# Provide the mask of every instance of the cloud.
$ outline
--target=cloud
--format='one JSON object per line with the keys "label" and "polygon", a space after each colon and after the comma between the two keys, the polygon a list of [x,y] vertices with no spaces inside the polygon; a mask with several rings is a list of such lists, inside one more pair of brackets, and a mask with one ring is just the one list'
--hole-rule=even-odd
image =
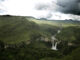
{"label": "cloud", "polygon": [[57,0],[57,4],[62,7],[58,7],[57,10],[63,13],[69,14],[80,15],[80,0]]}
{"label": "cloud", "polygon": [[80,19],[79,14],[80,16],[79,12],[80,14],[80,6],[79,2],[80,2],[79,0],[45,0],[47,1],[43,0],[4,0],[2,3],[3,6],[0,6],[2,10],[3,8],[5,11],[6,12],[2,11],[4,12],[0,12],[0,14],[8,14],[13,15],[28,16],[32,16],[38,18],[44,18],[51,19],[59,20],[63,19],[61,20],[68,19],[78,19],[79,20]]}
{"label": "cloud", "polygon": [[2,15],[5,11],[5,7],[2,3],[6,0],[0,0],[0,12]]}
{"label": "cloud", "polygon": [[[56,8],[59,6],[56,4],[57,0],[49,0],[49,2],[45,3],[39,3],[35,5],[35,9],[38,11],[46,11],[47,15],[46,13],[45,17],[44,16],[40,18],[46,18],[48,19],[52,17],[54,15],[51,13],[55,13],[56,12]],[[54,3],[53,4],[53,2],[54,2]]]}
{"label": "cloud", "polygon": [[[52,0],[49,5],[49,3],[47,4],[41,3],[43,4],[37,4],[35,8],[37,8],[35,9],[42,11],[40,10],[45,10],[46,11],[47,10],[49,12],[47,16],[46,14],[46,19],[47,17],[50,19],[72,19],[76,20],[74,19],[80,20],[80,15],[79,17],[80,13],[80,0],[53,0]],[[55,12],[56,12],[56,13],[55,14]],[[48,17],[48,16],[49,16],[50,17]]]}
{"label": "cloud", "polygon": [[0,0],[0,2],[4,1],[6,0]]}
{"label": "cloud", "polygon": [[[57,0],[50,0],[50,2],[46,3],[40,3],[36,4],[35,9],[40,10],[45,10],[52,11],[56,11],[56,9],[58,6],[56,3]],[[54,3],[53,4],[53,2],[54,2]]]}
{"label": "cloud", "polygon": [[50,7],[48,4],[46,4],[40,3],[36,5],[35,8],[35,9],[40,10],[45,10]]}

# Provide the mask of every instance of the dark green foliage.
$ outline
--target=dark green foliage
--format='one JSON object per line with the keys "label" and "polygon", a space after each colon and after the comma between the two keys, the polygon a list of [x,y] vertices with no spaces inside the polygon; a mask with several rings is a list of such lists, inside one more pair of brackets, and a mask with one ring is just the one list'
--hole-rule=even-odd
{"label": "dark green foliage", "polygon": [[80,60],[80,47],[76,49],[71,52],[72,53],[68,55],[61,59],[57,59],[60,60]]}
{"label": "dark green foliage", "polygon": [[[51,45],[52,47],[51,40],[51,36],[55,35],[60,27],[56,27],[51,25],[43,24],[36,24],[36,23],[29,20],[29,17],[28,19],[25,17],[15,16],[11,16],[5,15],[7,16],[0,16],[0,60],[80,60],[80,28],[79,26],[69,27],[63,28],[60,33],[56,35],[56,37],[60,42],[57,47],[58,47],[58,50],[57,51],[51,50]],[[70,21],[64,21],[63,20],[64,24],[66,24]],[[70,22],[74,24],[71,20]],[[76,24],[77,26],[77,22],[79,24],[77,21]],[[59,23],[60,22],[56,21],[57,22]],[[41,39],[42,38],[44,39]],[[72,45],[69,45],[70,44]]]}
{"label": "dark green foliage", "polygon": [[0,40],[0,49],[3,48],[4,48],[4,42]]}
{"label": "dark green foliage", "polygon": [[3,49],[5,50],[1,51],[0,49],[0,60],[39,60],[46,57],[52,57],[59,58],[63,55],[61,54],[57,51],[54,51],[50,49],[46,48],[38,48],[40,47],[35,48],[35,46],[29,45],[29,46],[24,44],[25,47],[17,47],[13,48],[12,46],[11,48],[9,47]]}
{"label": "dark green foliage", "polygon": [[[80,36],[79,38],[80,34],[80,27],[76,26],[77,27],[69,27],[62,29],[62,30],[60,34],[56,34],[58,35],[56,36],[59,40],[64,41],[77,43],[78,40],[78,43],[80,43]],[[75,40],[76,42],[74,42]]]}
{"label": "dark green foliage", "polygon": [[60,33],[58,34],[57,34],[56,38],[59,38],[57,39],[61,41],[58,45],[59,52],[60,50],[64,55],[69,54],[75,49],[80,46],[80,36],[79,38],[80,34],[80,27],[76,26],[78,27],[69,27],[62,29]]}
{"label": "dark green foliage", "polygon": [[41,39],[39,38],[43,36],[44,37],[46,37],[50,38],[50,35],[55,34],[55,33],[57,29],[57,27],[46,25],[48,26],[44,25],[40,26],[34,22],[32,21],[31,21],[25,17],[17,16],[0,16],[0,40],[1,40],[5,42],[10,44],[19,43],[23,41],[27,42],[28,41],[32,41],[37,39]]}
{"label": "dark green foliage", "polygon": [[[33,22],[31,22],[25,19],[27,18],[23,17],[18,17],[14,16],[16,17],[10,16],[5,16],[7,17],[1,16],[0,19],[0,39],[4,41],[4,42],[11,43],[17,43],[18,42],[30,40],[29,35],[31,31],[32,33],[32,28],[35,32],[38,28],[38,25]],[[34,27],[34,28],[33,29],[33,27]],[[36,30],[35,31],[35,29],[36,29]]]}
{"label": "dark green foliage", "polygon": [[46,24],[41,24],[43,25],[40,25],[42,31],[44,31],[48,33],[52,33],[50,34],[52,35],[56,34],[58,29],[60,28],[58,27]]}

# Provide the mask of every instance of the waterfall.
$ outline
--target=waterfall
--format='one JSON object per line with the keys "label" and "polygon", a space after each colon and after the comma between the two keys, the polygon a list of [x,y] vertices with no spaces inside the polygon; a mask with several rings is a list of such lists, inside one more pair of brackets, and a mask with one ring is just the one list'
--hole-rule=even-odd
{"label": "waterfall", "polygon": [[52,44],[52,48],[53,50],[57,50],[57,41],[53,46]]}
{"label": "waterfall", "polygon": [[58,34],[62,31],[60,30],[59,29],[55,35],[51,37],[52,47],[53,50],[58,50],[57,47],[58,41],[56,40],[59,40],[55,38],[56,34]]}
{"label": "waterfall", "polygon": [[55,35],[51,37],[52,47],[53,50],[58,50],[57,48],[57,44],[61,41],[57,41],[59,40],[55,38],[56,35],[60,33],[62,28],[62,24],[58,25],[60,26],[60,28]]}
{"label": "waterfall", "polygon": [[57,33],[59,34],[61,31],[62,30],[58,30]]}
{"label": "waterfall", "polygon": [[52,44],[52,48],[53,50],[57,50],[57,40],[53,35],[51,39],[53,40],[51,40]]}

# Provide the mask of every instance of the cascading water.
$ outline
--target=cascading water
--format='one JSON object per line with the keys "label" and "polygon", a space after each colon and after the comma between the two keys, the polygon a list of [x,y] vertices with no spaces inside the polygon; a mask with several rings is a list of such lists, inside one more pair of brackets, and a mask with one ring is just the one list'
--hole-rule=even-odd
{"label": "cascading water", "polygon": [[52,49],[54,50],[58,50],[57,47],[57,41],[56,43],[52,45]]}
{"label": "cascading water", "polygon": [[59,43],[58,39],[55,38],[55,36],[61,32],[62,26],[62,25],[60,25],[61,27],[60,28],[55,35],[51,37],[52,47],[53,50],[58,50],[57,47],[58,41]]}
{"label": "cascading water", "polygon": [[57,50],[57,40],[53,35],[52,37],[52,48],[53,50]]}

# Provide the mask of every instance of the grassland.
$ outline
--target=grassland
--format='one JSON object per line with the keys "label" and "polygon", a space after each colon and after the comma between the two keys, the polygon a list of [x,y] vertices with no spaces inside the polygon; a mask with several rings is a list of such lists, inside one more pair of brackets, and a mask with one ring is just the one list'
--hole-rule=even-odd
{"label": "grassland", "polygon": [[[15,43],[19,42],[18,43],[22,41],[26,41],[25,42],[28,40],[30,40],[30,34],[34,32],[36,29],[37,31],[38,25],[33,22],[28,21],[28,20],[23,17],[17,16],[0,16],[0,40],[5,41],[7,43],[11,43],[11,44],[15,42]],[[34,28],[33,29],[33,27],[34,27]]]}
{"label": "grassland", "polygon": [[45,20],[33,19],[29,19],[32,21],[36,22],[38,24],[43,25],[41,24],[46,24],[54,26],[58,26],[62,25],[63,27],[76,26],[80,26],[80,21],[76,21],[68,20]]}
{"label": "grassland", "polygon": [[77,22],[73,21],[59,21],[51,20],[53,21],[47,20],[42,20],[36,19],[32,17],[28,17],[14,16],[8,16],[4,15],[6,16],[0,16],[0,40],[4,41],[4,42],[12,44],[15,43],[19,43],[23,41],[28,42],[26,41],[32,40],[33,37],[33,40],[37,39],[37,37],[43,36],[48,37],[53,34],[56,33],[57,30],[61,23],[63,27],[74,26],[80,26],[80,22],[75,21]]}
{"label": "grassland", "polygon": [[[3,15],[5,16],[0,16],[0,60],[80,60],[80,23],[79,21],[75,21],[69,20],[71,21],[64,20],[66,21],[58,20],[57,21],[51,20],[42,20],[36,19],[32,17],[27,17],[17,16]],[[51,40],[48,38],[50,38],[55,34],[57,35],[55,36],[58,40],[59,41],[60,41],[58,45],[57,46],[58,50],[56,51],[55,51],[51,49],[52,45],[51,41],[47,41],[47,42],[43,40]],[[62,28],[60,33],[58,34],[55,33],[57,32],[59,28],[60,30],[61,24],[63,28]],[[29,44],[25,44],[29,42],[30,42]],[[73,45],[71,45],[67,44],[69,43]],[[40,39],[43,38],[45,39]]]}

